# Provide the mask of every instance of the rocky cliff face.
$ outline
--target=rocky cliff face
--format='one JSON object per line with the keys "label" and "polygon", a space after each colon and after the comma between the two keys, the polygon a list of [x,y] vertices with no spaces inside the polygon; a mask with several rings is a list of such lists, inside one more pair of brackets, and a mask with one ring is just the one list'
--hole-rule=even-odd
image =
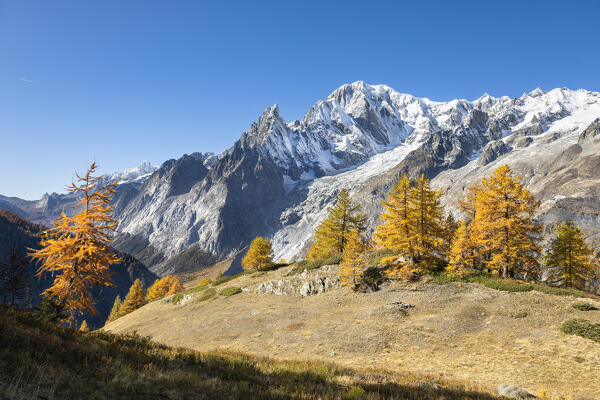
{"label": "rocky cliff face", "polygon": [[[167,162],[143,182],[122,192],[118,197],[115,209],[120,221],[118,242],[120,248],[137,256],[161,274],[183,268],[167,260],[190,248],[207,259],[220,259],[244,249],[256,235],[266,235],[272,237],[276,258],[294,259],[305,251],[317,225],[321,222],[341,189],[346,188],[364,206],[373,228],[381,211],[381,201],[399,176],[405,172],[413,177],[425,172],[444,193],[444,200],[453,210],[467,185],[505,163],[509,164],[544,203],[539,218],[552,222],[572,215],[590,231],[597,226],[597,191],[600,187],[593,177],[597,171],[597,148],[600,111],[600,94],[583,90],[555,89],[547,93],[539,89],[518,98],[484,96],[474,101],[460,100],[437,102],[400,93],[386,86],[356,82],[341,87],[311,107],[302,119],[287,123],[281,117],[277,106],[268,107],[231,148],[218,155],[197,153]],[[566,202],[576,202],[582,215],[561,211]]]}

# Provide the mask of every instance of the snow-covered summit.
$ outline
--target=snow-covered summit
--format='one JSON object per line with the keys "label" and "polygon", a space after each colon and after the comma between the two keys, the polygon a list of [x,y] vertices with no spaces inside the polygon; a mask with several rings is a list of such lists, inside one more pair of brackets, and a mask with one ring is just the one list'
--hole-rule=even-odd
{"label": "snow-covered summit", "polygon": [[[473,101],[459,99],[443,102],[422,98],[399,92],[385,85],[368,85],[360,80],[340,87],[311,107],[301,120],[288,123],[280,117],[278,105],[267,107],[263,114],[242,137],[242,142],[249,147],[257,146],[283,170],[292,181],[336,174],[361,164],[376,154],[390,150],[405,142],[421,142],[435,132],[451,132],[472,127],[478,111],[487,113],[486,122],[497,131],[489,134],[500,137],[499,131],[510,131],[522,124],[537,122],[546,125],[581,108],[586,104],[598,103],[598,93],[563,88],[545,92],[539,88],[520,98],[496,97],[486,94]],[[483,146],[488,139],[480,141]]]}
{"label": "snow-covered summit", "polygon": [[133,182],[142,182],[146,179],[160,167],[153,164],[148,161],[142,161],[138,166],[131,168],[125,170],[121,172],[117,172],[110,174],[106,175],[106,178],[111,181],[117,181],[118,184],[121,184]]}

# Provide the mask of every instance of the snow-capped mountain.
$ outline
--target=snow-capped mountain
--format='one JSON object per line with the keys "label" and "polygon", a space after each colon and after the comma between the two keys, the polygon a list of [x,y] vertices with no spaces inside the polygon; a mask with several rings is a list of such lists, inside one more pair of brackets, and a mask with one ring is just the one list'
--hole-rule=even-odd
{"label": "snow-capped mountain", "polygon": [[120,184],[130,183],[135,181],[142,182],[146,179],[160,167],[153,164],[148,161],[143,161],[136,167],[127,169],[121,172],[117,172],[110,174],[106,174],[106,180],[111,181],[116,181]]}
{"label": "snow-capped mountain", "polygon": [[[281,117],[277,106],[268,107],[232,147],[220,155],[210,170],[192,156],[165,163],[142,187],[139,194],[122,211],[120,228],[126,243],[125,250],[143,245],[166,259],[196,243],[201,250],[223,257],[244,248],[255,235],[272,236],[276,257],[291,259],[301,254],[339,191],[345,187],[362,202],[374,222],[380,211],[380,201],[399,174],[405,172],[414,175],[425,173],[432,177],[445,173],[445,180],[435,184],[449,191],[462,191],[461,180],[447,183],[454,172],[489,169],[513,153],[532,161],[543,156],[544,149],[536,143],[556,138],[556,144],[546,144],[560,152],[565,143],[577,142],[578,135],[600,116],[600,94],[583,90],[555,89],[547,93],[537,89],[518,98],[483,96],[475,101],[459,100],[439,102],[400,93],[386,86],[356,82],[341,87],[311,107],[301,121],[286,122]],[[187,170],[186,179],[176,178]]]}
{"label": "snow-capped mountain", "polygon": [[[48,225],[59,216],[60,212],[64,209],[67,213],[70,212],[70,207],[76,204],[76,194],[72,193],[55,193],[45,193],[41,199],[32,201],[11,197],[0,196],[0,209],[4,209],[38,224]],[[135,190],[141,186],[145,180],[151,176],[159,167],[152,165],[150,162],[144,161],[136,167],[120,172],[116,172],[104,175],[104,180],[106,183],[114,181],[118,183],[116,192],[114,198],[116,204],[122,203],[122,194],[131,194],[131,190]]]}
{"label": "snow-capped mountain", "polygon": [[[120,222],[117,247],[133,254],[162,274],[172,272],[160,267],[163,261],[187,249],[208,253],[215,259],[231,255],[246,247],[256,235],[272,237],[276,258],[292,259],[301,256],[340,190],[345,187],[365,207],[373,227],[381,210],[381,201],[396,179],[404,172],[413,177],[425,172],[445,194],[443,198],[452,211],[467,185],[506,162],[518,173],[543,202],[540,218],[552,222],[571,216],[586,229],[590,237],[600,225],[598,214],[600,193],[600,119],[600,93],[562,88],[547,92],[537,89],[518,98],[483,96],[474,101],[458,100],[439,102],[400,93],[389,87],[355,82],[341,87],[311,107],[301,120],[286,122],[281,117],[277,106],[268,107],[233,146],[219,155],[196,153],[167,161],[149,176],[140,167],[140,182],[125,185],[114,206]],[[578,214],[574,211],[578,206],[585,211]]]}

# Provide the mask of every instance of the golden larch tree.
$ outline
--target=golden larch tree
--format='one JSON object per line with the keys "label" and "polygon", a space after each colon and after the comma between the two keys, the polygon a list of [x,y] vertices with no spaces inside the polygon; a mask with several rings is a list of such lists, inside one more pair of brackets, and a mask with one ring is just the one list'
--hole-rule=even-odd
{"label": "golden larch tree", "polygon": [[557,226],[554,231],[555,236],[551,241],[544,260],[549,272],[550,278],[555,281],[562,281],[562,284],[567,287],[580,287],[582,283],[586,282],[594,273],[594,257],[591,250],[587,245],[583,234],[580,228],[571,221],[567,221]]}
{"label": "golden larch tree", "polygon": [[127,295],[121,305],[119,309],[119,316],[125,315],[141,307],[146,304],[146,291],[143,287],[140,279],[136,279],[132,285]]}
{"label": "golden larch tree", "polygon": [[343,286],[356,290],[361,281],[361,277],[366,267],[366,264],[363,258],[363,255],[366,249],[364,239],[357,230],[353,229],[349,237],[343,253],[343,257],[339,269],[339,276]]}
{"label": "golden larch tree", "polygon": [[121,304],[121,299],[119,295],[116,296],[113,306],[109,315],[106,322],[107,323],[111,322],[119,318],[119,311]]}
{"label": "golden larch tree", "polygon": [[541,230],[541,226],[535,222],[534,215],[540,203],[534,199],[534,195],[522,185],[519,176],[513,177],[511,169],[506,164],[495,170],[490,177],[482,179],[480,187],[475,196],[475,213],[471,228],[471,237],[474,243],[486,256],[488,269],[505,277],[512,277],[516,273],[520,273],[527,277],[535,277],[539,271],[538,259],[541,249],[538,243]]}
{"label": "golden larch tree", "polygon": [[382,223],[378,225],[374,233],[373,238],[376,247],[380,249],[386,249],[394,251],[397,255],[392,257],[384,257],[381,261],[382,264],[399,264],[398,260],[401,259],[403,264],[410,263],[414,263],[415,254],[413,241],[414,231],[413,217],[410,205],[410,180],[405,173],[394,186],[383,203],[384,211],[380,216]]}
{"label": "golden larch tree", "polygon": [[466,215],[467,223],[473,220],[475,216],[476,210],[476,196],[479,191],[481,187],[480,183],[478,182],[468,187],[465,193],[464,199],[459,202],[459,206],[461,211]]}
{"label": "golden larch tree", "polygon": [[247,253],[242,260],[242,267],[246,270],[267,270],[273,266],[272,255],[272,244],[270,240],[264,237],[257,237],[252,241]]}
{"label": "golden larch tree", "polygon": [[470,237],[470,230],[467,222],[463,219],[460,223],[455,233],[449,255],[449,262],[446,269],[450,274],[460,277],[466,276],[468,272],[468,268],[473,268],[474,262],[473,246]]}
{"label": "golden larch tree", "polygon": [[169,288],[166,294],[166,295],[170,295],[178,293],[184,290],[183,286],[180,280],[177,276],[171,275],[167,275],[166,277],[168,282]]}
{"label": "golden larch tree", "polygon": [[164,278],[156,279],[154,282],[147,290],[146,301],[150,302],[161,297],[165,296],[169,290],[170,287],[169,282]]}
{"label": "golden larch tree", "polygon": [[380,263],[390,265],[386,272],[391,277],[400,277],[411,280],[416,274],[433,269],[443,262],[445,258],[446,249],[444,245],[448,233],[445,225],[444,210],[440,202],[441,192],[431,189],[429,179],[423,174],[415,181],[411,183],[406,173],[395,185],[383,205],[385,210],[380,217],[383,223],[377,227],[373,236],[377,248],[395,251],[398,255],[383,258]]}
{"label": "golden larch tree", "polygon": [[342,255],[346,244],[352,230],[356,230],[360,233],[364,232],[366,219],[365,215],[361,213],[361,205],[352,201],[348,192],[346,189],[342,189],[338,195],[335,206],[330,209],[328,216],[325,220],[317,229],[315,233],[315,242],[309,251],[308,259],[317,259],[326,258],[338,255]]}
{"label": "golden larch tree", "polygon": [[84,321],[82,322],[79,330],[84,333],[88,333],[89,332],[89,328],[87,323],[86,320],[82,320]]}
{"label": "golden larch tree", "polygon": [[169,274],[164,277],[156,280],[147,290],[146,300],[149,302],[161,297],[168,295],[174,294],[182,291],[183,287],[179,278],[175,276]]}
{"label": "golden larch tree", "polygon": [[450,249],[454,240],[457,230],[460,224],[460,222],[456,220],[452,213],[448,213],[444,222],[444,237],[446,248]]}
{"label": "golden larch tree", "polygon": [[109,267],[120,261],[113,250],[108,247],[118,221],[112,217],[112,207],[109,203],[115,191],[116,182],[103,184],[103,176],[93,176],[97,169],[97,164],[93,163],[84,176],[76,175],[77,181],[68,186],[68,191],[79,195],[77,203],[73,208],[73,216],[68,216],[63,210],[59,219],[53,222],[54,226],[43,234],[39,251],[31,249],[33,258],[42,261],[37,273],[38,277],[49,272],[54,276],[53,284],[45,292],[53,295],[69,314],[87,312],[96,313],[91,290],[97,286],[112,286]]}
{"label": "golden larch tree", "polygon": [[444,246],[446,233],[444,223],[444,209],[440,202],[441,192],[431,189],[430,181],[423,173],[415,181],[410,190],[409,203],[411,212],[409,215],[413,215],[413,250],[415,253],[414,262],[424,270],[432,270],[445,259],[446,247]]}

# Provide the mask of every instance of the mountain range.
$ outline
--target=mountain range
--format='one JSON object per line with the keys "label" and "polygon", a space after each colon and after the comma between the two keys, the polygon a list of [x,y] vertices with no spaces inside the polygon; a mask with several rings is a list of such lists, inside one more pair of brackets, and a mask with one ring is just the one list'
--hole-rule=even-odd
{"label": "mountain range", "polygon": [[[483,96],[474,101],[459,99],[443,103],[400,93],[387,86],[355,82],[342,86],[310,108],[301,120],[287,122],[282,119],[277,105],[268,108],[230,148],[218,155],[198,152],[165,162],[157,169],[148,164],[136,171],[109,177],[120,182],[114,201],[116,216],[120,222],[114,246],[135,256],[160,275],[187,271],[241,253],[254,237],[261,235],[272,237],[275,258],[296,259],[304,255],[318,225],[325,217],[340,190],[345,188],[362,204],[373,229],[381,209],[381,201],[400,175],[406,173],[413,178],[424,172],[443,193],[443,203],[458,216],[458,202],[467,187],[503,164],[509,164],[542,203],[538,217],[549,231],[555,223],[570,218],[580,224],[591,241],[599,241],[600,212],[600,92],[559,88],[547,92],[537,89],[518,98]],[[33,203],[11,197],[0,197],[0,207],[41,224],[55,218],[59,210],[74,199],[64,194],[50,194]]]}

